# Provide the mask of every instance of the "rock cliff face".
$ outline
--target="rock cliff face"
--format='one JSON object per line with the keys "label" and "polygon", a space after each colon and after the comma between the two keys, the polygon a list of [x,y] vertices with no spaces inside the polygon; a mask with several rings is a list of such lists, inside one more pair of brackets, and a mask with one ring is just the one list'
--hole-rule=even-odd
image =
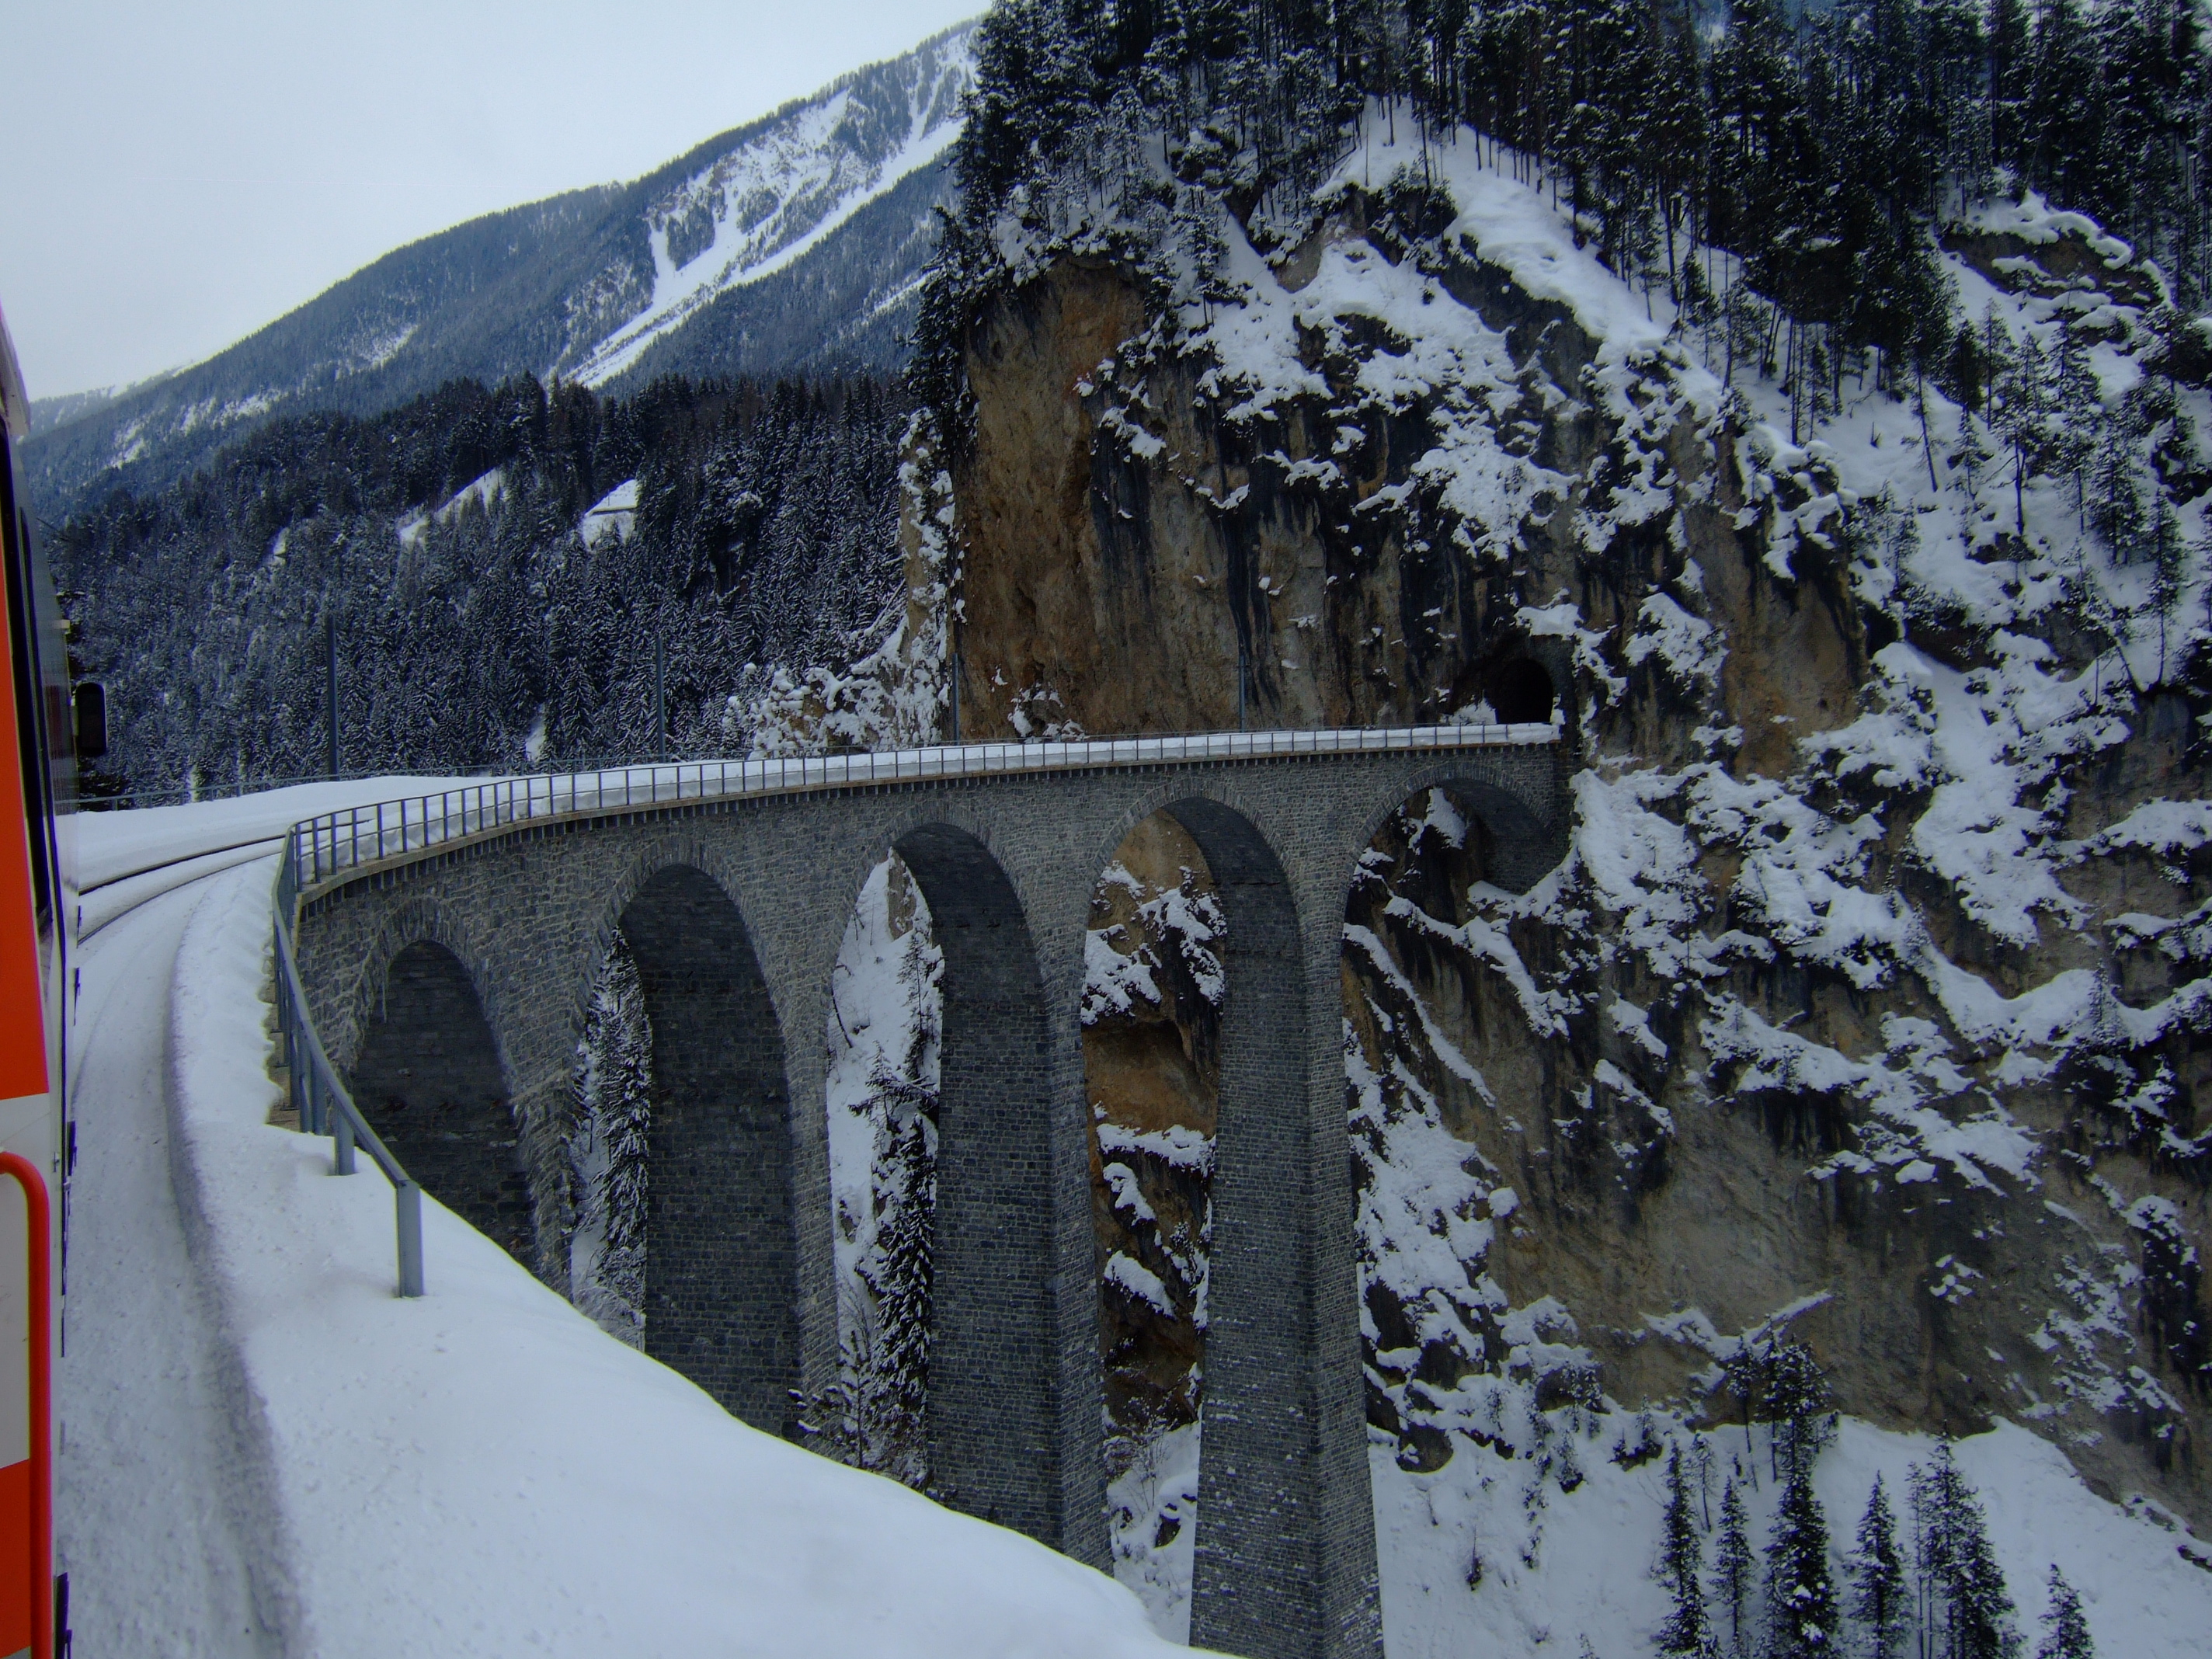
{"label": "rock cliff face", "polygon": [[[1864,371],[1799,445],[1771,380],[1733,390],[1713,374],[1726,340],[1665,315],[1559,237],[1542,258],[1486,230],[1471,189],[1340,191],[1319,230],[1270,266],[1250,256],[1232,298],[1176,309],[1111,262],[1069,253],[1041,262],[971,319],[965,364],[975,428],[950,470],[961,731],[969,737],[1224,728],[1253,727],[1557,716],[1576,771],[1574,844],[1561,866],[1520,893],[1495,884],[1481,827],[1441,796],[1412,800],[1377,838],[1348,907],[1345,976],[1349,1131],[1360,1166],[1370,1421],[1419,1469],[1474,1443],[1469,1378],[1519,1378],[1537,1399],[1668,1406],[1710,1422],[1758,1409],[1717,1385],[1742,1340],[1786,1328],[1814,1351],[1840,1409],[1883,1425],[1968,1433],[2008,1417],[2060,1443],[2095,1489],[2211,1523],[2212,1324],[2201,1275],[2212,1151],[2203,1117],[2212,877],[2192,605],[2149,663],[2144,611],[2089,599],[2098,552],[2060,478],[1994,469],[1988,428],[1933,388],[1885,395]],[[2117,409],[2154,276],[2064,234],[1957,252],[2025,339],[2051,322],[2047,294],[2097,291],[2118,321],[2098,372]],[[1116,1097],[1194,1127],[1210,1113],[1201,1032],[1147,1016],[1092,1035]],[[1117,1366],[1176,1383],[1170,1317],[1147,1359],[1141,1319],[1115,1329]],[[2197,459],[2197,388],[2169,378],[2176,432],[2142,441]],[[2204,488],[2158,461],[2166,498],[2193,516]]]}
{"label": "rock cliff face", "polygon": [[[1424,722],[1512,693],[1511,665],[1531,651],[1486,578],[1451,545],[1370,506],[1397,504],[1431,440],[1419,409],[1346,422],[1329,396],[1297,401],[1257,428],[1226,417],[1233,399],[1207,362],[1166,352],[1135,281],[1112,268],[1071,259],[1010,295],[978,322],[969,367],[978,412],[975,448],[956,485],[964,540],[963,726],[971,732],[1082,730],[1096,733],[1233,728],[1242,713],[1253,728]],[[1528,447],[1576,447],[1583,435],[1539,410]],[[1530,711],[1526,691],[1510,714],[1548,715],[1548,690],[1538,681],[1540,711]]]}

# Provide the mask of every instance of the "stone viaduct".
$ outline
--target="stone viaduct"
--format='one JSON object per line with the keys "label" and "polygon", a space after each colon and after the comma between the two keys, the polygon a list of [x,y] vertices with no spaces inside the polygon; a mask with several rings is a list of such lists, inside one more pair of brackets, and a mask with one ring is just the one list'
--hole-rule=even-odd
{"label": "stone viaduct", "polygon": [[[1546,742],[1419,749],[1053,769],[555,813],[349,869],[303,890],[295,933],[310,1014],[395,1152],[428,1190],[562,1286],[562,1153],[584,1010],[617,927],[637,960],[653,1035],[646,1347],[760,1429],[790,1431],[794,1389],[817,1392],[835,1378],[837,1343],[824,1096],[831,970],[865,878],[895,848],[925,892],[945,960],[933,1344],[926,1425],[940,1498],[1109,1570],[1103,1487],[1098,1275],[1090,1190],[1090,1121],[1078,1011],[1093,886],[1128,831],[1156,810],[1171,813],[1204,849],[1229,917],[1192,1640],[1244,1656],[1376,1656],[1381,1648],[1348,1174],[1340,969],[1341,926],[1354,864],[1393,810],[1423,787],[1443,787],[1484,827],[1492,880],[1522,889],[1557,863],[1565,843],[1561,756]],[[378,1103],[407,1098],[449,1103],[396,1121]]]}

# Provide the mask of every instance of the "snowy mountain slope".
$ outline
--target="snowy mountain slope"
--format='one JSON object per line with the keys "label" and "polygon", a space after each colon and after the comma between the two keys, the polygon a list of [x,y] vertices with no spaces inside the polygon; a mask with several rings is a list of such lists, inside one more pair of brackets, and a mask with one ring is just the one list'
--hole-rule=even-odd
{"label": "snowy mountain slope", "polygon": [[[264,978],[271,866],[265,860],[201,880],[112,924],[102,960],[155,958],[153,988],[123,984],[92,1015],[123,1062],[122,1027],[134,1022],[140,1078],[114,1078],[100,1104],[117,1138],[133,1132],[129,1113],[167,1113],[177,1200],[208,1310],[197,1323],[182,1297],[179,1340],[210,1345],[216,1421],[195,1425],[180,1406],[147,1414],[113,1410],[125,1376],[74,1373],[59,1400],[64,1423],[82,1430],[100,1413],[101,1437],[64,1436],[62,1534],[88,1616],[80,1629],[113,1652],[203,1636],[205,1650],[359,1654],[808,1654],[1116,1656],[1161,1653],[1135,1601],[1108,1580],[1017,1535],[941,1510],[925,1498],[745,1429],[679,1377],[602,1334],[442,1208],[425,1206],[429,1294],[412,1303],[391,1295],[392,1199],[379,1176],[331,1180],[325,1143],[270,1127]],[[399,787],[389,779],[85,823],[82,850],[107,873],[245,841],[341,787],[365,799]],[[131,1469],[157,1454],[182,1468],[192,1435],[236,1437],[230,1490],[240,1550],[177,1533],[168,1508],[128,1504]],[[87,1204],[114,1230],[138,1229],[145,1215]],[[116,1162],[88,1156],[82,1178],[106,1181]]]}
{"label": "snowy mountain slope", "polygon": [[628,185],[597,186],[483,217],[398,250],[209,361],[109,397],[51,400],[55,422],[24,448],[35,495],[52,519],[118,483],[143,491],[187,470],[270,416],[319,407],[363,414],[391,407],[459,375],[494,381],[521,372],[600,383],[672,370],[726,374],[896,362],[937,205],[951,185],[939,160],[958,131],[972,27],[963,25],[731,132]]}
{"label": "snowy mountain slope", "polygon": [[[1171,176],[1136,113],[1102,117],[1056,171],[1006,148],[1006,191],[948,264],[940,415],[969,445],[946,489],[959,556],[933,582],[963,620],[965,729],[1020,729],[1028,707],[1083,726],[1220,723],[1247,643],[1263,719],[1385,719],[1470,709],[1532,661],[1559,702],[1575,807],[1565,860],[1517,893],[1448,802],[1408,802],[1346,936],[1347,1033],[1384,1614],[1394,1651],[1572,1651],[1576,1611],[1606,1652],[1653,1642],[1665,1603],[1639,1577],[1656,1532],[1626,1526],[1601,1553],[1638,1581],[1616,1592],[1585,1559],[1620,1488],[1590,1474],[1586,1419],[1651,1412],[1729,1434],[1767,1407],[1723,1383],[1784,1341],[1803,1344],[1848,1418],[1903,1434],[1996,1436],[2023,1452],[1975,1471],[2002,1521],[2063,1510],[2043,1474],[2122,1500],[2030,1540],[2004,1565],[2025,1626],[2053,1561],[2094,1596],[2090,1622],[2118,1650],[2188,1650],[2190,1624],[2160,1636],[2100,1613],[2192,1602],[2209,1501],[2197,1455],[2211,1367],[2203,1284],[2212,819],[2203,810],[2212,469],[2203,330],[2142,251],[2024,190],[1949,205],[1925,246],[1945,358],[1923,374],[1788,316],[1747,276],[1747,258],[1656,228],[1642,264],[1607,263],[1563,169],[1376,101],[1310,194],[1261,210],[1188,154]],[[2100,1562],[2066,1550],[2125,1510],[2152,1520]],[[1061,477],[1094,481],[1079,509],[1052,498]],[[1599,1505],[1543,1542],[1544,1516]]]}
{"label": "snowy mountain slope", "polygon": [[651,260],[652,290],[642,308],[575,359],[555,363],[555,371],[596,386],[617,378],[721,294],[764,280],[802,260],[850,222],[860,210],[939,161],[959,131],[958,104],[968,79],[964,31],[927,43],[908,57],[857,76],[777,118],[659,193],[643,209]]}

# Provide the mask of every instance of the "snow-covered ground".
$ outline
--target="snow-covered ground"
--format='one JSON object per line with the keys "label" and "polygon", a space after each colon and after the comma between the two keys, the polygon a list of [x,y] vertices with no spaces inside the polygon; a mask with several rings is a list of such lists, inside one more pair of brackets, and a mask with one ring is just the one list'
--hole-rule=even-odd
{"label": "snow-covered ground", "polygon": [[[439,1205],[424,1206],[428,1295],[395,1297],[392,1194],[374,1171],[332,1179],[326,1142],[270,1127],[264,979],[274,853],[210,873],[187,866],[173,888],[112,917],[88,946],[71,1349],[61,1379],[60,1536],[82,1651],[91,1653],[496,1654],[1131,1655],[1161,1650],[1135,1598],[1105,1577],[1013,1534],[953,1515],[890,1481],[834,1464],[738,1424],[690,1383],[605,1334]],[[79,821],[80,856],[89,883],[264,839],[305,813],[411,787],[390,779]]]}
{"label": "snow-covered ground", "polygon": [[[1650,1654],[1670,1601],[1656,1574],[1668,1488],[1663,1455],[1628,1468],[1613,1460],[1614,1446],[1637,1434],[1631,1415],[1617,1411],[1584,1418],[1573,1456],[1575,1490],[1561,1491],[1557,1433],[1545,1456],[1505,1455],[1455,1435],[1455,1455],[1442,1469],[1425,1475],[1400,1468],[1387,1439],[1370,1449],[1389,1659],[1455,1659],[1472,1652],[1498,1659]],[[2089,1493],[2059,1449],[2026,1429],[2002,1421],[1988,1433],[1954,1443],[1955,1461],[1986,1508],[1990,1540],[2017,1609],[2015,1623],[2033,1652],[2045,1609],[2047,1570],[2055,1564],[2081,1595],[2099,1653],[2119,1659],[2197,1659],[2212,1624],[2212,1551]],[[1850,1547],[1878,1473],[1905,1533],[1909,1469],[1929,1463],[1937,1443],[1846,1419],[1815,1466],[1814,1485],[1826,1516],[1835,1582],[1846,1586]],[[1692,1503],[1713,1523],[1700,1529],[1706,1572],[1711,1574],[1724,1481],[1735,1477],[1749,1510],[1751,1546],[1762,1553],[1781,1492],[1770,1474],[1768,1431],[1759,1430],[1750,1457],[1740,1427],[1712,1431],[1710,1486]],[[1763,1603],[1755,1591],[1747,1608],[1747,1634],[1765,1630]],[[1479,1555],[1480,1583],[1468,1582]]]}
{"label": "snow-covered ground", "polygon": [[[58,1536],[84,1651],[195,1654],[818,1653],[1121,1655],[1163,1650],[1129,1591],[1018,1536],[951,1514],[890,1481],[840,1467],[738,1425],[686,1381],[608,1336],[434,1202],[425,1213],[429,1295],[395,1298],[390,1189],[372,1172],[332,1180],[325,1142],[270,1127],[264,981],[275,831],[307,811],[421,787],[419,781],[376,780],[78,821],[79,860],[96,898],[137,884],[86,948],[69,1346],[62,1373]],[[1482,1650],[1504,1656],[1646,1651],[1666,1606],[1656,1579],[1664,1460],[1624,1468],[1611,1454],[1633,1431],[1628,1414],[1552,1412],[1540,1431],[1520,1390],[1477,1376],[1463,1389],[1498,1394],[1492,1445],[1454,1432],[1452,1461],[1429,1474],[1401,1469],[1384,1443],[1371,1455],[1388,1647],[1393,1659]],[[2033,1632],[2052,1564],[2080,1590],[2102,1651],[2161,1659],[2199,1653],[2212,1612],[2212,1553],[2140,1505],[2133,1514],[2093,1495],[2048,1442],[2007,1423],[1958,1446],[1959,1465],[1982,1495],[2024,1631]],[[1846,1419],[1816,1468],[1838,1569],[1875,1471],[1899,1498],[1934,1443]],[[1752,1536],[1759,1544],[1775,1495],[1763,1431],[1749,1460],[1738,1429],[1713,1434],[1712,1498],[1736,1463],[1759,1465]],[[1144,1586],[1164,1610],[1187,1607],[1190,1530],[1151,1564],[1181,1580]],[[1159,1498],[1194,1493],[1196,1456],[1158,1470]],[[1469,1538],[1484,1566],[1470,1588]]]}

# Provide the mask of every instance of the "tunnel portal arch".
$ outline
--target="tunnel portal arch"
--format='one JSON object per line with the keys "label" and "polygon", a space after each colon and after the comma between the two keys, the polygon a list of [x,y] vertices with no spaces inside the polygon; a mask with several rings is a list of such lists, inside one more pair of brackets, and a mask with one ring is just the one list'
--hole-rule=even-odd
{"label": "tunnel portal arch", "polygon": [[352,1076],[352,1093],[368,1123],[423,1189],[534,1270],[538,1247],[532,1193],[501,1057],[467,969],[452,951],[433,939],[417,939],[398,950],[386,968],[382,993],[368,1014]]}
{"label": "tunnel portal arch", "polygon": [[1551,722],[1558,697],[1552,676],[1543,664],[1529,657],[1515,657],[1497,665],[1488,676],[1487,697],[1498,720],[1505,724],[1543,724]]}
{"label": "tunnel portal arch", "polygon": [[799,1382],[799,1292],[788,1083],[781,1025],[738,907],[711,877],[690,864],[665,865],[641,882],[623,908],[618,924],[637,970],[651,1035],[652,1079],[645,1231],[645,1352],[697,1382],[736,1417],[769,1433],[796,1434],[798,1413],[793,1392]]}

